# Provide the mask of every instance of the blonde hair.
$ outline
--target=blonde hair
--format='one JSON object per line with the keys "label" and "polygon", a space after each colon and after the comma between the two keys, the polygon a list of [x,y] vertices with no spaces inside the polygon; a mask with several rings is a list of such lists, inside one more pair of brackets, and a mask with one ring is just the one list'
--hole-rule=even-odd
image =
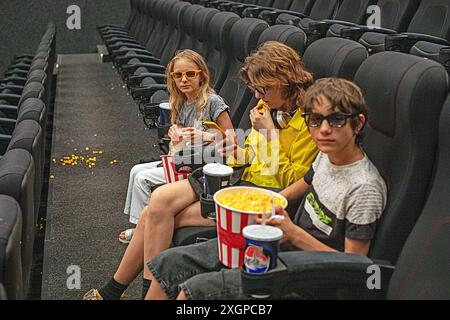
{"label": "blonde hair", "polygon": [[168,64],[166,71],[168,94],[169,92],[169,101],[171,105],[171,120],[172,124],[175,124],[178,115],[182,106],[186,101],[186,97],[178,88],[170,73],[173,72],[174,65],[176,61],[182,59],[193,63],[197,65],[198,69],[202,71],[199,75],[201,77],[198,97],[197,99],[198,109],[203,119],[203,111],[206,105],[208,97],[207,96],[208,93],[213,93],[214,91],[209,84],[210,77],[207,65],[204,59],[195,51],[188,49],[177,51],[175,55]]}
{"label": "blonde hair", "polygon": [[280,85],[282,90],[283,98],[294,102],[297,108],[302,107],[306,91],[313,82],[313,77],[311,73],[306,70],[302,61],[299,55],[295,50],[288,46],[276,41],[268,41],[259,46],[251,55],[247,57],[240,72],[242,80],[248,84],[251,84],[257,87],[263,87]]}

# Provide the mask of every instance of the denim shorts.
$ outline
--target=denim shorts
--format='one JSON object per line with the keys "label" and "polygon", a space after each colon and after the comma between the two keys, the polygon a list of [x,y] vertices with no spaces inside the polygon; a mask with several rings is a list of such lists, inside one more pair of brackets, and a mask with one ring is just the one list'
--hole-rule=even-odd
{"label": "denim shorts", "polygon": [[241,291],[241,272],[239,268],[235,269],[229,269],[222,265],[219,260],[218,247],[217,239],[213,239],[202,243],[179,247],[171,248],[158,255],[147,264],[156,281],[171,299],[175,299],[182,288],[188,298],[194,300],[225,299],[229,300],[236,299],[248,299]]}

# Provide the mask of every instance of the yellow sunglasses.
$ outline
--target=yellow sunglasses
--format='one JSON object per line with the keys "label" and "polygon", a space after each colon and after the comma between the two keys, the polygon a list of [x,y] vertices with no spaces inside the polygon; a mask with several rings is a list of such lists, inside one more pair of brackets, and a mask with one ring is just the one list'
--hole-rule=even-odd
{"label": "yellow sunglasses", "polygon": [[178,72],[172,72],[170,73],[173,79],[177,79],[175,80],[181,79],[185,76],[187,79],[191,79],[195,78],[198,74],[202,72],[202,70],[188,70],[190,71]]}

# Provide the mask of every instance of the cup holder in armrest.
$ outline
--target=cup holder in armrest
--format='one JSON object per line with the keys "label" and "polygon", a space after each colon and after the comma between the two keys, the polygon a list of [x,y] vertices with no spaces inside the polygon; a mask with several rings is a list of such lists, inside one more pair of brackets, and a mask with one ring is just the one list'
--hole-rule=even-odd
{"label": "cup holder in armrest", "polygon": [[242,287],[243,293],[251,298],[258,299],[269,299],[272,297],[280,297],[282,293],[283,285],[287,280],[288,272],[286,265],[278,257],[277,263],[277,267],[268,271],[268,272],[261,274],[254,274],[248,273],[245,269],[245,264],[241,270],[241,275]]}
{"label": "cup holder in armrest", "polygon": [[215,205],[214,201],[215,200],[206,198],[204,193],[200,195],[201,213],[202,217],[214,220],[216,220],[216,216]]}

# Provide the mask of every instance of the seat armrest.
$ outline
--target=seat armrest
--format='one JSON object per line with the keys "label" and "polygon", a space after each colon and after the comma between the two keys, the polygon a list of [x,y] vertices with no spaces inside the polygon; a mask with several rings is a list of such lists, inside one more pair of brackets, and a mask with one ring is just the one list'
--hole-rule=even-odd
{"label": "seat armrest", "polygon": [[385,28],[371,28],[366,26],[362,26],[358,25],[359,26],[353,26],[346,28],[341,29],[340,36],[343,38],[355,41],[358,41],[365,32],[373,32],[385,34],[389,35],[390,34],[396,34],[398,33],[394,30]]}
{"label": "seat armrest", "polygon": [[397,51],[405,53],[409,53],[411,49],[417,42],[422,41],[443,45],[449,45],[448,41],[441,38],[423,34],[411,33],[401,33],[403,34],[388,35],[385,39],[385,51]]}
{"label": "seat armrest", "polygon": [[267,10],[273,10],[273,8],[269,7],[265,7],[257,6],[255,7],[251,7],[247,8],[242,12],[242,16],[244,17],[248,17],[257,18],[260,13],[261,12]]}
{"label": "seat armrest", "polygon": [[134,48],[118,48],[120,49],[113,50],[110,54],[114,57],[118,57],[123,56],[129,52],[132,51],[137,54],[147,55],[151,55],[153,54],[146,49]]}
{"label": "seat armrest", "polygon": [[127,82],[128,88],[132,88],[140,85],[141,83],[144,79],[149,77],[153,79],[159,84],[165,84],[166,79],[166,75],[165,74],[157,73],[141,73],[143,74],[129,76],[127,80]]}
{"label": "seat armrest", "polygon": [[15,127],[17,122],[16,119],[4,118],[0,118],[0,126],[7,135],[9,135],[13,133]]}
{"label": "seat armrest", "polygon": [[124,42],[119,41],[119,42],[108,46],[108,50],[109,52],[113,52],[118,49],[122,47],[126,47],[130,49],[128,50],[135,49],[143,49],[143,50],[147,49],[143,46],[139,44],[136,44]]}
{"label": "seat armrest", "polygon": [[250,4],[239,4],[237,5],[233,5],[230,10],[231,10],[231,12],[235,13],[240,16],[242,16],[243,12],[248,8],[253,8],[257,6]]}
{"label": "seat armrest", "polygon": [[130,60],[135,58],[144,63],[147,63],[160,64],[160,60],[157,58],[150,55],[140,54],[132,54],[130,55],[116,58],[115,61],[117,64],[122,65],[127,64]]}
{"label": "seat armrest", "polygon": [[126,77],[133,74],[138,68],[143,67],[148,70],[151,74],[152,72],[157,73],[164,74],[165,72],[165,67],[160,65],[148,63],[136,63],[138,64],[126,65],[121,68],[121,72],[124,77]]}
{"label": "seat armrest", "polygon": [[9,92],[17,95],[21,95],[22,92],[24,87],[19,85],[15,85],[9,84],[10,85],[5,85],[0,87],[0,93],[4,91],[2,90],[9,90]]}
{"label": "seat armrest", "polygon": [[4,78],[4,79],[0,81],[0,83],[8,84],[9,83],[15,83],[13,84],[24,86],[26,83],[27,79],[26,77],[10,76],[11,77]]}
{"label": "seat armrest", "polygon": [[[315,298],[330,298],[330,295],[346,293],[357,299],[362,298],[371,299],[381,297],[387,290],[387,284],[390,278],[389,273],[383,273],[381,265],[365,256],[338,252],[317,252],[289,251],[279,253],[279,262],[276,268],[264,274],[251,274],[242,269],[241,273],[242,285],[244,294],[254,297],[275,298],[281,298],[286,295],[296,294],[301,295],[313,293]],[[380,269],[380,289],[369,287],[373,273],[370,268],[376,269],[378,265]],[[383,268],[389,264],[383,263]]]}
{"label": "seat armrest", "polygon": [[5,73],[5,77],[14,76],[12,75],[19,76],[27,77],[28,73],[28,70],[27,70],[13,69],[15,70],[10,70]]}
{"label": "seat armrest", "polygon": [[166,85],[158,84],[154,84],[149,86],[136,88],[131,90],[131,94],[134,99],[145,102],[149,102],[149,101],[151,97],[156,91],[161,90],[166,90],[167,86]]}
{"label": "seat armrest", "polygon": [[18,105],[18,103],[20,99],[21,95],[15,94],[0,94],[0,101],[3,100],[8,102],[12,105]]}

